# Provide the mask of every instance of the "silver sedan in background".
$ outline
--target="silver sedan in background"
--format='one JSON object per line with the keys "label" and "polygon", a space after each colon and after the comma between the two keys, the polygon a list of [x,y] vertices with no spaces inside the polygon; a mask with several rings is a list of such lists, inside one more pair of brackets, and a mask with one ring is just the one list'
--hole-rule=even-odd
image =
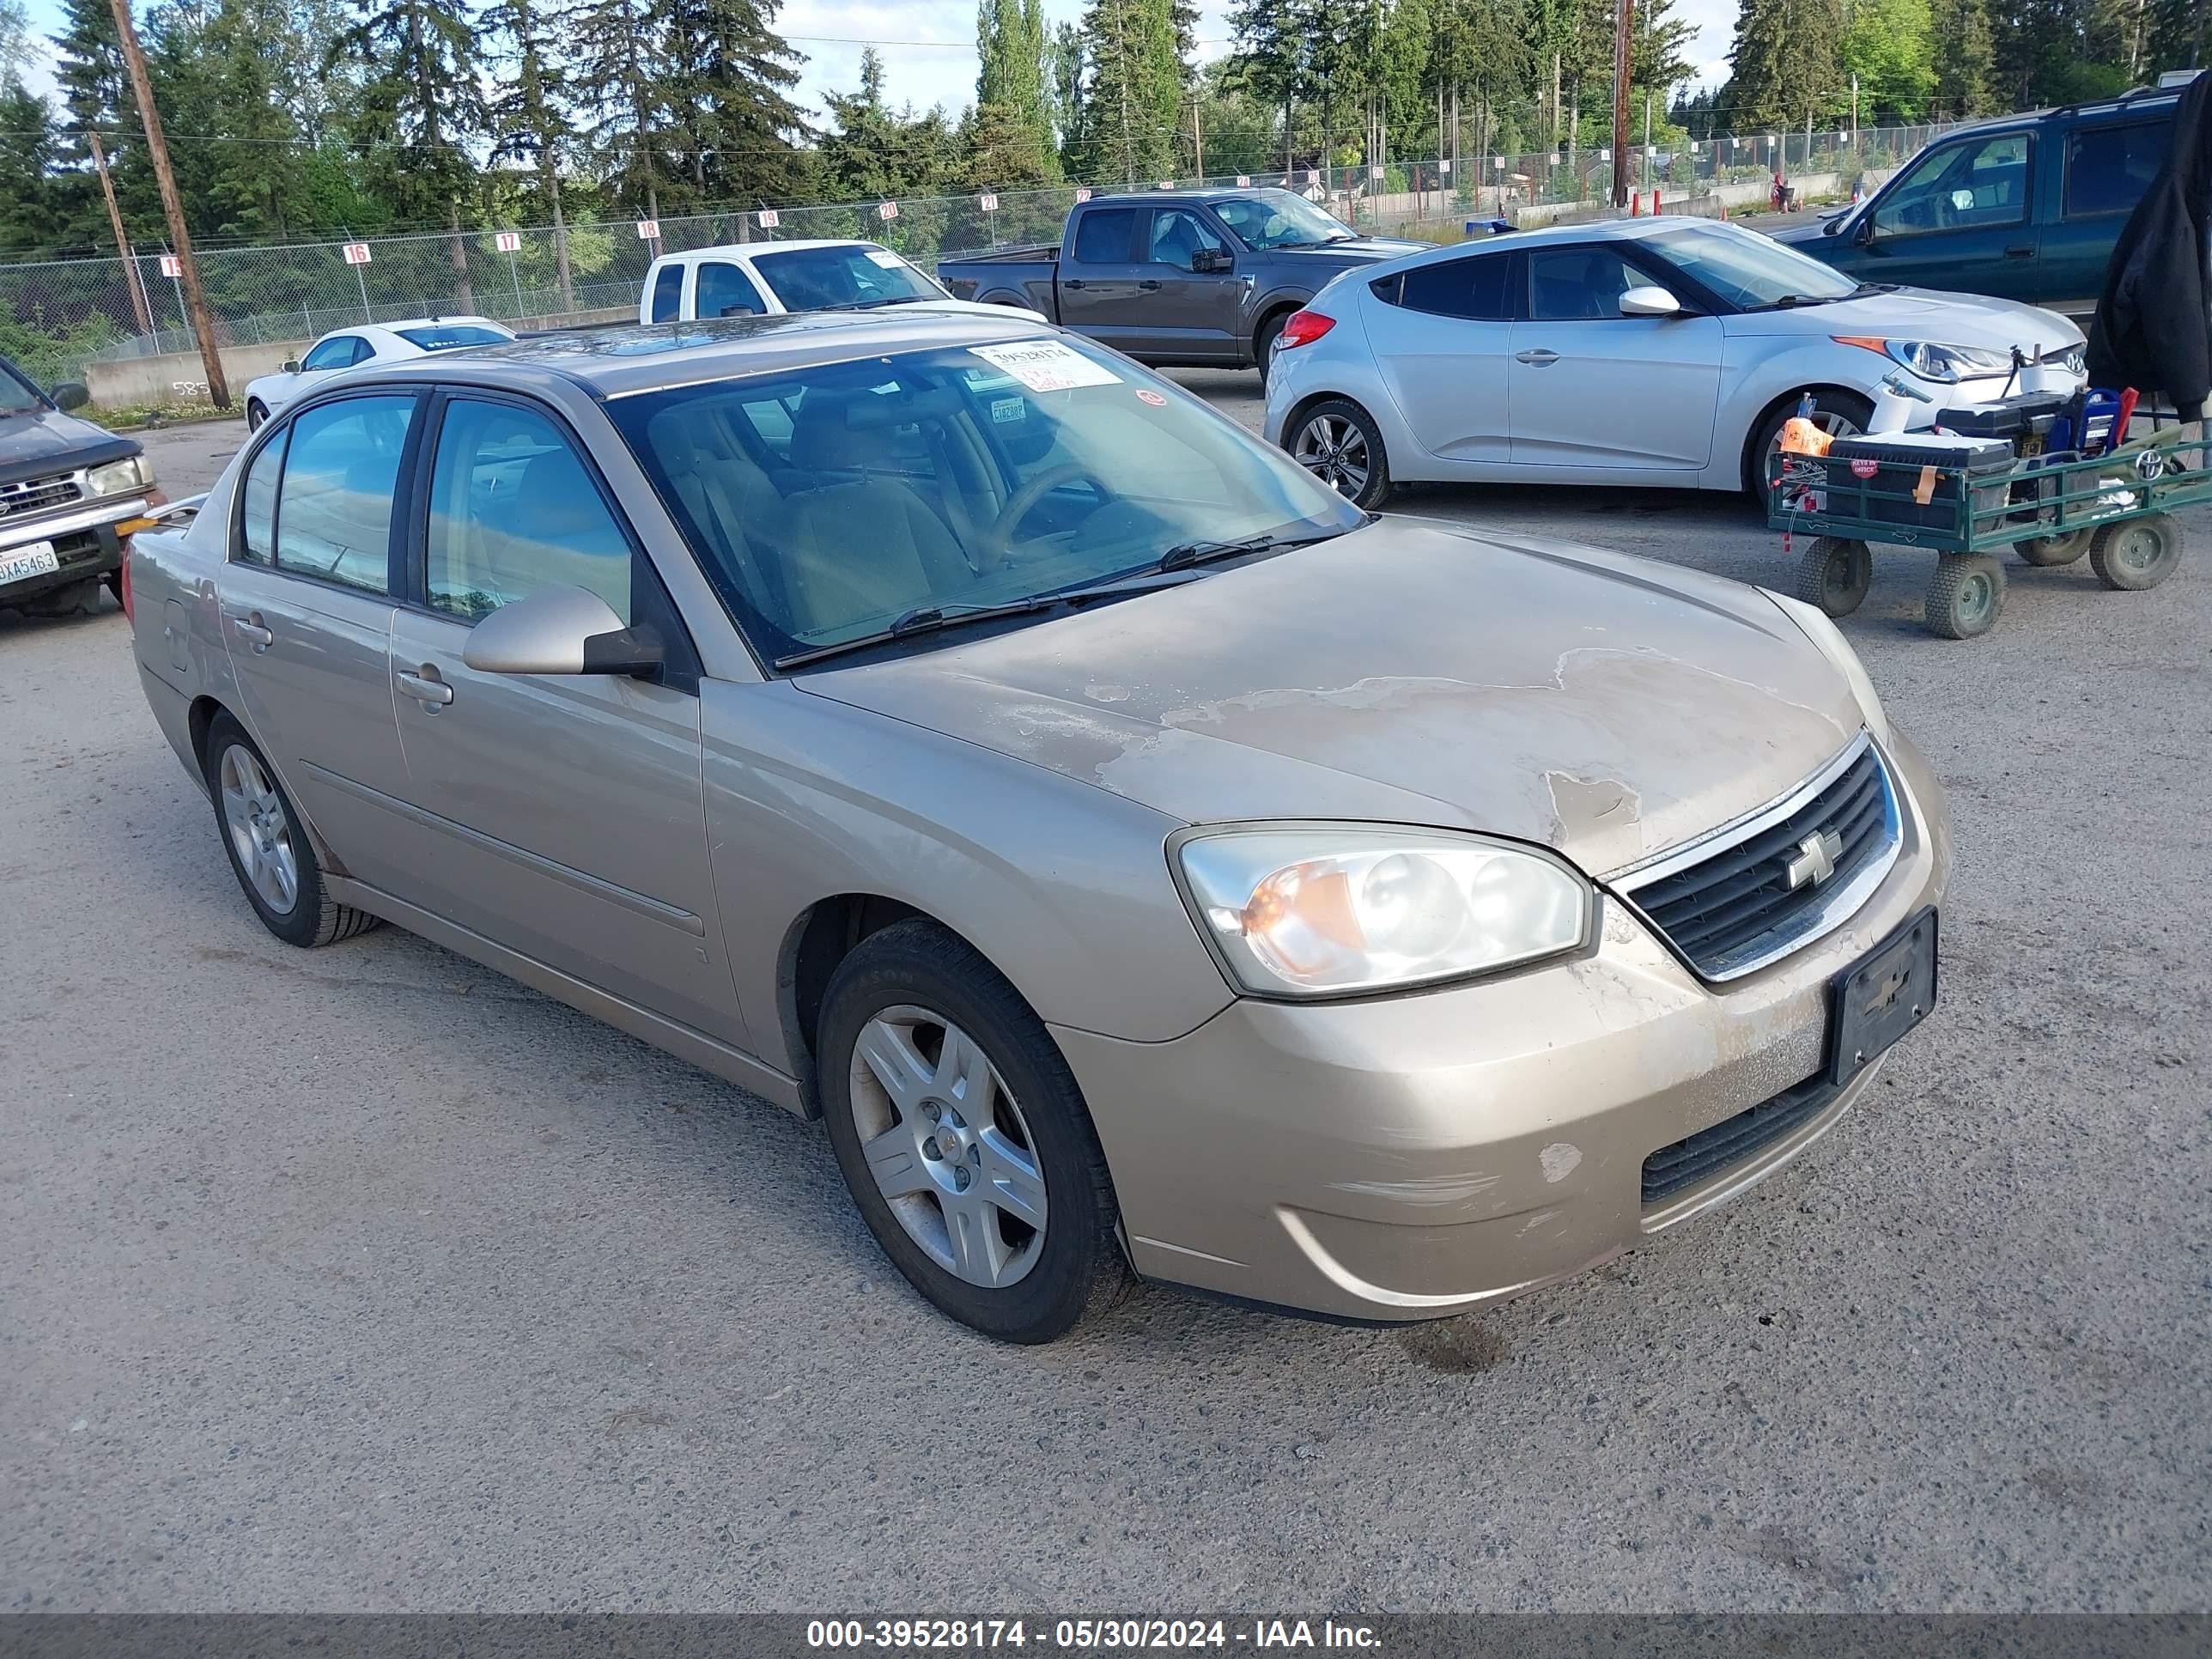
{"label": "silver sedan in background", "polygon": [[1766,238],[1726,222],[1666,217],[1555,228],[1431,251],[1340,277],[1284,327],[1269,374],[1265,434],[1361,507],[1373,507],[1400,481],[1512,482],[1763,489],[1765,457],[1807,393],[1831,434],[1865,431],[1881,383],[1893,375],[1923,396],[1907,425],[1927,427],[1942,408],[1990,401],[2014,380],[2014,349],[2056,362],[2051,379],[2078,386],[2082,333],[2064,317],[2010,301],[1863,284]]}

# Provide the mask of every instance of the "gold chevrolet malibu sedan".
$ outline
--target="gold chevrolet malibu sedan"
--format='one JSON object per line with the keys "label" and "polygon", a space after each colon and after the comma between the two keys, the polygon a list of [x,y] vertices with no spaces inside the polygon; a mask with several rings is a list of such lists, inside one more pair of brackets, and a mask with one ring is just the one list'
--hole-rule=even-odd
{"label": "gold chevrolet malibu sedan", "polygon": [[323,946],[386,920],[494,967],[800,1114],[822,1116],[854,1200],[886,1255],[940,1309],[994,1337],[1050,1340],[1134,1273],[1255,1303],[1376,1322],[1460,1314],[1574,1274],[1734,1195],[1833,1130],[1936,996],[1936,909],[1950,854],[1940,788],[1827,619],[1788,598],[1601,550],[1366,515],[1184,392],[1107,349],[1036,323],[914,307],[529,340],[353,373],[300,399],[256,434],[192,518],[133,547],[134,649],[155,717],[206,796],[247,902],[280,939]]}

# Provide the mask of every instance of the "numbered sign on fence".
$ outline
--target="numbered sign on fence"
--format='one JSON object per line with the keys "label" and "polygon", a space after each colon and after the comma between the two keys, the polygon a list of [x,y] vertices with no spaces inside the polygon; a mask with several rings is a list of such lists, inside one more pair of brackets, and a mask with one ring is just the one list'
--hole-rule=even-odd
{"label": "numbered sign on fence", "polygon": [[1441,174],[1448,176],[1452,171],[1452,161],[1447,157],[1439,161],[1439,170]]}
{"label": "numbered sign on fence", "polygon": [[1385,168],[1380,165],[1370,165],[1369,170],[1370,180],[1377,181],[1382,180],[1385,176]]}
{"label": "numbered sign on fence", "polygon": [[1091,197],[1091,192],[1089,187],[1079,187],[1075,191],[1075,199],[1079,204],[1089,201]]}
{"label": "numbered sign on fence", "polygon": [[878,204],[877,211],[880,221],[888,222],[898,217],[899,209],[896,201],[884,201]]}
{"label": "numbered sign on fence", "polygon": [[660,232],[657,219],[642,219],[635,222],[635,231],[637,238],[641,240],[655,241],[660,239]]}
{"label": "numbered sign on fence", "polygon": [[1306,182],[1310,185],[1322,183],[1322,176],[1318,169],[1308,169],[1306,173]]}
{"label": "numbered sign on fence", "polygon": [[364,242],[350,242],[343,246],[343,258],[349,265],[364,265],[372,262],[372,251],[370,246]]}
{"label": "numbered sign on fence", "polygon": [[160,257],[160,270],[162,276],[173,279],[179,278],[181,275],[181,259],[173,254],[164,254]]}
{"label": "numbered sign on fence", "polygon": [[1158,181],[1158,188],[1165,191],[1172,191],[1176,187],[1174,179]]}
{"label": "numbered sign on fence", "polygon": [[1249,188],[1251,182],[1249,175],[1239,174],[1235,180],[1238,188]]}
{"label": "numbered sign on fence", "polygon": [[512,231],[501,231],[495,235],[495,245],[497,251],[511,254],[520,252],[521,238],[519,233]]}
{"label": "numbered sign on fence", "polygon": [[998,210],[999,204],[998,196],[993,192],[983,192],[978,196],[979,207],[988,212]]}
{"label": "numbered sign on fence", "polygon": [[756,216],[758,225],[763,229],[775,229],[780,225],[780,214],[775,210],[763,210]]}

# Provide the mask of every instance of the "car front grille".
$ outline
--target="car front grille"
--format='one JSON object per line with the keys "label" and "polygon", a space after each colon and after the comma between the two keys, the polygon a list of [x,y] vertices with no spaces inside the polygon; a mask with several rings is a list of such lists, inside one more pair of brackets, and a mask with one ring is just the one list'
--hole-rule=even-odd
{"label": "car front grille", "polygon": [[21,518],[77,501],[81,491],[73,477],[64,474],[47,477],[0,484],[0,520]]}
{"label": "car front grille", "polygon": [[1878,750],[1865,734],[1782,802],[1613,884],[1703,977],[1717,981],[1741,976],[1820,937],[1854,912],[1893,863],[1899,847],[1899,817],[1893,787]]}
{"label": "car front grille", "polygon": [[1647,1206],[1695,1184],[1788,1135],[1830,1105],[1842,1091],[1823,1072],[1727,1120],[1650,1153],[1642,1166],[1642,1201]]}

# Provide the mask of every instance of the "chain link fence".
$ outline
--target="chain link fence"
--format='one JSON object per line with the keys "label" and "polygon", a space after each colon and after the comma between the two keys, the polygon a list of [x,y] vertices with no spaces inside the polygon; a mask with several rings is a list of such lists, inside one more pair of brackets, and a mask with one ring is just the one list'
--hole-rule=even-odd
{"label": "chain link fence", "polygon": [[[546,226],[205,250],[198,258],[221,345],[304,342],[351,323],[471,313],[526,326],[549,326],[635,306],[646,271],[657,254],[738,242],[844,237],[880,241],[927,268],[940,257],[1057,240],[1068,209],[1084,194],[1131,185],[1066,187],[758,210],[729,210],[659,220],[568,222],[559,236]],[[1473,216],[1606,200],[1613,173],[1610,150],[1524,153],[1134,181],[1134,188],[1285,185],[1307,194],[1359,229],[1380,232]],[[179,281],[164,255],[147,252],[133,259],[83,259],[0,265],[0,350],[42,385],[82,376],[85,362],[196,350]],[[1751,134],[1638,149],[1631,155],[1631,188],[1668,200],[1711,195],[1716,185],[1826,177],[1838,192],[1895,167],[1945,128],[1917,127]]]}

